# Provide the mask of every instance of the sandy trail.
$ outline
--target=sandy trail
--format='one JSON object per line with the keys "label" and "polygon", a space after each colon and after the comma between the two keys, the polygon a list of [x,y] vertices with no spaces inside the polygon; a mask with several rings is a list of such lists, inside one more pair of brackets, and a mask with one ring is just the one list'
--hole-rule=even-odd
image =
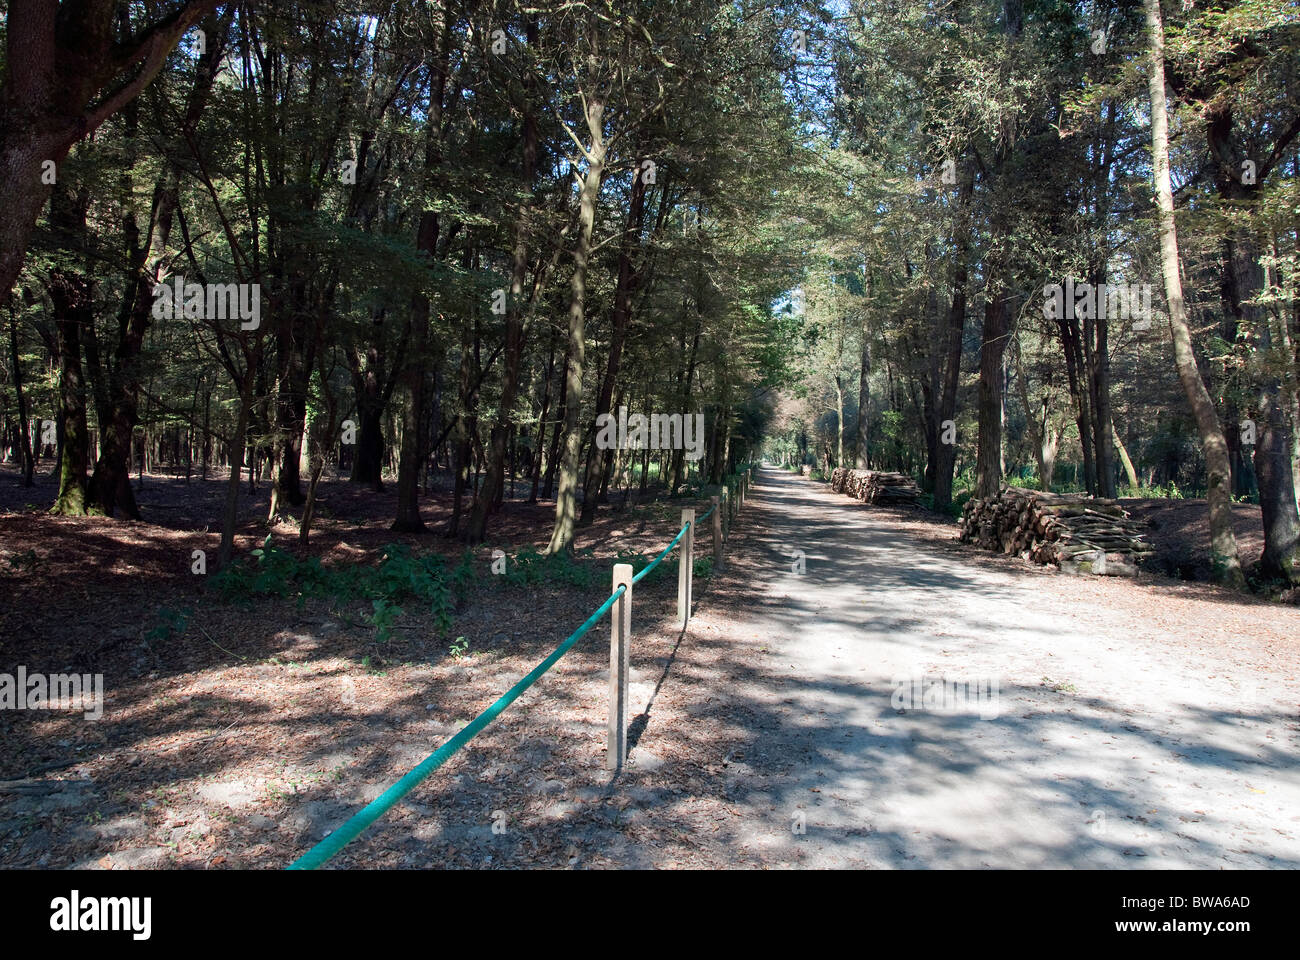
{"label": "sandy trail", "polygon": [[[1163,580],[1136,583],[1099,578],[1077,579],[950,545],[934,535],[916,536],[908,515],[858,504],[818,484],[768,468],[761,472],[749,505],[753,517],[731,574],[732,590],[748,578],[754,594],[735,604],[704,604],[690,631],[715,651],[731,647],[724,692],[698,719],[732,723],[739,746],[724,758],[721,793],[735,818],[710,860],[825,867],[1174,868],[1178,867],[1300,867],[1299,611],[1230,599]],[[895,681],[923,678],[996,684],[997,699],[946,709],[896,709]],[[803,551],[806,573],[791,572],[795,550]]]}
{"label": "sandy trail", "polygon": [[[1173,580],[1074,578],[954,543],[954,528],[920,511],[878,510],[771,468],[762,470],[727,543],[727,569],[699,585],[695,615],[684,635],[673,619],[675,583],[646,581],[633,592],[632,749],[626,768],[611,776],[604,763],[609,627],[602,624],[467,747],[330,864],[337,867],[613,868],[1300,867],[1300,611]],[[492,646],[470,627],[483,656],[367,671],[339,657],[333,620],[308,621],[283,634],[279,664],[255,663],[178,674],[149,695],[184,737],[228,730],[232,710],[250,749],[214,753],[221,740],[83,762],[49,795],[0,797],[0,858],[12,865],[280,867],[296,858],[422,759],[532,667],[590,608],[575,598],[562,622],[537,622],[522,592],[491,624],[503,632]],[[997,689],[997,698],[941,709],[895,703],[896,682],[942,679]],[[340,675],[352,678],[356,696],[340,701]],[[790,569],[796,549],[805,559],[802,575]]]}

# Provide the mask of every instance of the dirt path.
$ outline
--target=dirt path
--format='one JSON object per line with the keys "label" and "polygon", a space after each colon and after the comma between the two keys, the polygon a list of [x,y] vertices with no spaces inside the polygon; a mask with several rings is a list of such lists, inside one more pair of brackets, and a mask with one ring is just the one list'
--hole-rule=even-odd
{"label": "dirt path", "polygon": [[[725,818],[702,798],[703,817],[678,807],[644,813],[667,834],[706,835],[721,818],[726,836],[698,852],[710,863],[835,867],[1300,867],[1300,723],[1300,611],[1227,598],[1212,590],[1155,578],[1142,582],[1066,577],[1010,559],[982,555],[950,543],[952,528],[856,503],[816,483],[768,469],[762,471],[730,586],[734,596],[747,580],[757,588],[740,603],[703,603],[681,668],[691,687],[703,687],[693,669],[719,674],[721,697],[690,709],[699,721],[730,731],[733,744],[711,769]],[[996,682],[998,700],[954,710],[895,709],[895,679],[921,678]],[[791,572],[794,550],[805,555],[806,574]]]}
{"label": "dirt path", "polygon": [[[876,867],[1300,867],[1300,611],[1166,579],[1075,578],[956,544],[953,527],[922,512],[869,508],[813,482],[765,468],[731,534],[726,570],[699,584],[696,612],[685,635],[673,624],[675,578],[645,579],[633,594],[632,750],[627,767],[615,777],[604,770],[608,627],[604,621],[492,725],[330,864],[341,868]],[[442,743],[537,663],[606,595],[600,583],[586,591],[486,588],[457,620],[455,632],[471,638],[473,655],[460,662],[429,646],[433,628],[417,622],[377,669],[360,657],[369,647],[328,611],[200,605],[194,642],[173,640],[139,650],[146,663],[111,660],[103,723],[59,715],[0,716],[0,736],[19,775],[71,753],[70,761],[20,788],[0,786],[0,866],[283,868]],[[895,704],[895,680],[996,681],[997,700],[947,711]],[[672,508],[650,517],[611,519],[602,538],[658,546],[676,531]],[[69,552],[43,544],[38,572]],[[5,651],[14,662],[38,663],[36,648]],[[805,573],[791,572],[794,550],[803,552]]]}

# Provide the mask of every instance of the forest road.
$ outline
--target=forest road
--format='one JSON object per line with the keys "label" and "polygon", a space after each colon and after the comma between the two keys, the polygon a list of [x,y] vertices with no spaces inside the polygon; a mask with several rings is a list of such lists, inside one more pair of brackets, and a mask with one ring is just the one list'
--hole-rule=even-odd
{"label": "forest road", "polygon": [[[704,602],[690,629],[713,649],[731,649],[724,689],[699,721],[726,724],[736,745],[725,758],[722,797],[734,815],[724,842],[730,863],[840,868],[1300,868],[1300,726],[1297,722],[1300,610],[1270,606],[1165,579],[1077,578],[952,543],[956,528],[936,525],[919,512],[875,508],[769,466],[759,470],[729,578],[748,587],[734,603]],[[925,701],[943,680],[962,684],[946,704]]]}

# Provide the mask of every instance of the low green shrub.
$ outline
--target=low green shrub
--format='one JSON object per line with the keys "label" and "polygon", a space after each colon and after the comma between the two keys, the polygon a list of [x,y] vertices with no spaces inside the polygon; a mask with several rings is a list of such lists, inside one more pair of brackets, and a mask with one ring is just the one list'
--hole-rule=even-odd
{"label": "low green shrub", "polygon": [[308,597],[328,600],[337,610],[368,601],[371,609],[366,621],[375,629],[377,642],[388,641],[397,618],[405,613],[404,604],[425,603],[443,635],[450,631],[455,604],[463,598],[475,575],[469,550],[450,572],[441,554],[414,555],[408,546],[394,543],[385,546],[379,565],[351,564],[328,568],[316,556],[301,561],[295,555],[274,545],[269,534],[261,547],[221,569],[209,582],[228,601],[248,603],[256,596],[294,597],[300,609]]}

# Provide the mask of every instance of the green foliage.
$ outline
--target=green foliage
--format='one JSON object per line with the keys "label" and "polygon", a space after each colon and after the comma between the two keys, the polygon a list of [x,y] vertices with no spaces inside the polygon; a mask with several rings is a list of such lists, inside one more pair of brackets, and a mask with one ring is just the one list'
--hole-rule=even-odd
{"label": "green foliage", "polygon": [[[673,582],[677,579],[680,563],[678,554],[675,552],[667,556],[642,579],[642,584],[663,581]],[[633,576],[639,575],[658,555],[650,556],[631,550],[620,550],[616,556],[616,562],[630,564],[633,568]],[[693,578],[706,578],[712,575],[713,563],[712,556],[697,556],[693,559],[692,572]]]}
{"label": "green foliage", "polygon": [[159,642],[184,635],[194,611],[191,607],[186,607],[176,610],[166,607],[161,607],[156,614],[153,625],[144,635],[144,639],[151,643]]}
{"label": "green foliage", "polygon": [[[630,549],[623,549],[617,553],[615,559],[617,563],[624,563],[632,566],[634,576],[639,575],[658,555],[658,551],[652,557]],[[672,566],[675,572],[675,560],[671,555],[649,572],[641,582],[646,583],[660,580],[665,576],[665,568]]]}
{"label": "green foliage", "polygon": [[377,566],[351,564],[336,568],[325,567],[317,556],[301,561],[291,553],[273,545],[270,534],[260,548],[251,551],[249,560],[236,560],[213,576],[210,583],[228,601],[248,603],[256,596],[295,597],[300,608],[308,597],[330,600],[337,610],[369,600],[370,612],[365,619],[375,630],[377,643],[389,640],[397,620],[405,611],[403,604],[424,604],[435,619],[440,635],[451,630],[455,603],[464,597],[475,575],[465,556],[450,573],[441,554],[414,555],[404,543],[384,546],[382,559]]}
{"label": "green foliage", "polygon": [[589,548],[579,551],[572,556],[563,551],[552,554],[545,554],[531,547],[527,547],[517,553],[507,557],[505,574],[496,578],[514,586],[529,586],[544,583],[556,583],[583,589],[591,587],[595,581],[596,571],[589,565],[582,562],[582,558],[588,557],[594,552]]}
{"label": "green foliage", "polygon": [[941,513],[954,519],[959,518],[966,503],[973,496],[973,491],[969,489],[964,489],[953,496],[945,509],[941,510],[936,510],[932,493],[923,493],[918,500],[924,508],[931,511]]}
{"label": "green foliage", "polygon": [[474,553],[472,549],[467,548],[463,553],[460,560],[452,571],[451,578],[453,592],[459,600],[467,595],[469,589],[476,580],[478,576]]}
{"label": "green foliage", "polygon": [[1185,494],[1173,480],[1163,485],[1133,487],[1129,485],[1124,485],[1118,489],[1117,494],[1118,498],[1149,499],[1186,499]]}
{"label": "green foliage", "polygon": [[966,504],[973,495],[974,490],[969,488],[956,493],[952,498],[949,507],[949,512],[954,518],[959,517]]}
{"label": "green foliage", "polygon": [[403,614],[403,609],[386,598],[380,597],[372,600],[373,611],[370,617],[370,622],[376,631],[376,641],[381,643],[385,642],[390,638],[393,625],[397,617]]}
{"label": "green foliage", "polygon": [[881,413],[882,432],[885,438],[893,442],[899,442],[903,440],[906,423],[905,416],[901,411],[886,410]]}

